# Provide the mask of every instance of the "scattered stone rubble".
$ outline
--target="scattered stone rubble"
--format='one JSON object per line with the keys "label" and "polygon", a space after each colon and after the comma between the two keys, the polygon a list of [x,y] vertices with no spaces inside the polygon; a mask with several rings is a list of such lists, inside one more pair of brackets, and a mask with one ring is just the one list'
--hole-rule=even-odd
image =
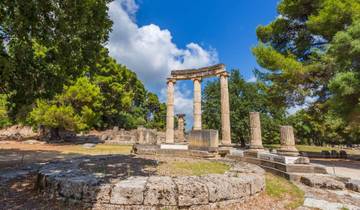
{"label": "scattered stone rubble", "polygon": [[16,125],[3,129],[0,130],[0,141],[1,139],[8,140],[15,140],[20,141],[26,139],[32,138],[36,138],[38,134],[35,132],[33,130],[30,126],[27,126]]}
{"label": "scattered stone rubble", "polygon": [[344,190],[346,189],[357,192],[360,192],[360,180],[345,178],[329,175],[311,174],[309,175],[302,175],[300,179],[300,182],[310,187],[320,188],[324,189],[335,190]]}
{"label": "scattered stone rubble", "polygon": [[257,166],[246,163],[233,163],[232,169],[224,174],[212,174],[201,176],[180,176],[176,177],[151,175],[149,176],[132,176],[113,182],[103,180],[101,175],[84,171],[78,167],[81,162],[86,161],[82,158],[70,161],[50,163],[41,168],[38,173],[37,186],[40,190],[56,198],[82,202],[90,205],[94,208],[102,209],[106,208],[133,209],[172,209],[183,208],[190,209],[194,208],[199,209],[208,209],[222,206],[225,210],[227,205],[233,205],[237,203],[242,203],[246,199],[263,191],[265,187],[264,170]]}

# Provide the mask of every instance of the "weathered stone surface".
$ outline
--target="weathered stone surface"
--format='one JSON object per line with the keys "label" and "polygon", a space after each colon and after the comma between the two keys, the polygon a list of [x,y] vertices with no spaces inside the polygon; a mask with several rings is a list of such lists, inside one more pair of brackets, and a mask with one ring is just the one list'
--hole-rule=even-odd
{"label": "weathered stone surface", "polygon": [[349,180],[346,184],[346,188],[353,191],[360,192],[360,180],[356,180],[353,179]]}
{"label": "weathered stone surface", "polygon": [[228,182],[228,177],[222,175],[216,174],[210,174],[212,175],[208,175],[201,177],[201,181],[207,186],[209,193],[209,200],[210,202],[214,202],[231,199],[233,196],[233,191],[231,183]]}
{"label": "weathered stone surface", "polygon": [[342,182],[336,180],[328,176],[321,175],[317,175],[311,174],[313,175],[304,175],[300,178],[300,182],[306,185],[311,187],[324,188],[334,190],[341,190],[345,188],[345,184]]}
{"label": "weathered stone surface", "polygon": [[189,144],[189,148],[192,149],[209,151],[210,150],[215,150],[218,148],[219,142],[218,136],[218,132],[217,130],[209,129],[205,129],[201,130],[195,130],[191,131],[188,138]]}
{"label": "weathered stone surface", "polygon": [[142,204],[144,199],[144,194],[146,182],[148,178],[146,177],[131,177],[129,178],[121,181],[116,184],[115,185],[113,189],[112,189],[110,202],[116,204]]}
{"label": "weathered stone surface", "polygon": [[229,171],[231,172],[242,173],[246,173],[246,174],[250,173],[261,174],[261,175],[265,173],[265,170],[263,169],[259,166],[253,164],[245,163],[237,163],[233,165]]}
{"label": "weathered stone surface", "polygon": [[[225,174],[212,174],[201,176],[185,176],[179,177],[157,176],[144,177],[142,176],[132,177],[116,182],[113,180],[111,184],[102,176],[89,173],[83,170],[79,164],[90,163],[93,157],[88,157],[84,158],[78,158],[63,162],[55,162],[42,167],[39,171],[37,182],[38,189],[44,192],[52,198],[57,198],[81,202],[96,209],[133,209],[131,210],[157,209],[231,209],[245,199],[264,190],[265,183],[263,174],[264,170],[257,166],[247,163],[233,163],[230,171]],[[103,159],[108,158],[109,157],[95,158],[100,164]]]}
{"label": "weathered stone surface", "polygon": [[208,190],[206,185],[202,182],[200,177],[192,176],[185,177],[187,176],[183,177],[178,177],[174,178],[174,181],[178,188],[178,205],[181,206],[187,206],[203,204],[207,204],[209,201],[209,195]]}
{"label": "weathered stone surface", "polygon": [[85,185],[83,189],[83,200],[86,202],[108,203],[110,202],[110,197],[111,189],[112,189],[110,184],[103,184],[101,185],[94,185],[96,186]]}
{"label": "weathered stone surface", "polygon": [[59,179],[59,194],[62,196],[78,200],[81,200],[83,195],[83,190],[85,185],[95,185],[99,182],[93,177],[89,176],[72,176],[74,177],[60,178]]}
{"label": "weathered stone surface", "polygon": [[177,203],[176,199],[177,197],[177,191],[175,183],[172,181],[171,177],[161,176],[155,176],[149,178],[147,183],[146,186],[146,190],[144,200],[144,204],[147,205],[176,205]]}

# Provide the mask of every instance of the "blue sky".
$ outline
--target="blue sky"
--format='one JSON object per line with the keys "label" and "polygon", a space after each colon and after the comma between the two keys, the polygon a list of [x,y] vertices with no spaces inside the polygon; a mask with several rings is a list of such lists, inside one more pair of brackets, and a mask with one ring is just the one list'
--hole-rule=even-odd
{"label": "blue sky", "polygon": [[[166,79],[171,70],[178,69],[197,68],[224,62],[228,70],[238,68],[247,81],[253,79],[252,70],[258,66],[254,57],[251,52],[251,48],[257,44],[256,27],[261,24],[267,24],[277,17],[276,7],[279,0],[254,0],[248,1],[242,0],[116,0],[109,4],[109,14],[113,22],[113,26],[108,45],[109,52],[118,62],[127,66],[136,73],[143,82],[147,89],[158,94],[161,101],[166,102]],[[175,89],[175,113],[186,113],[188,129],[192,124],[192,95],[193,86],[191,81],[183,82],[177,82]]]}
{"label": "blue sky", "polygon": [[183,47],[190,42],[200,43],[204,48],[213,47],[218,53],[219,61],[227,65],[227,69],[239,68],[244,76],[248,78],[252,77],[252,69],[257,66],[256,60],[251,53],[251,49],[257,42],[256,31],[256,27],[261,24],[267,24],[277,16],[276,7],[278,0],[250,0],[252,1],[241,0],[147,0],[138,1],[139,5],[139,10],[136,17],[139,25],[145,25],[153,23],[169,30],[173,35],[173,40],[179,47]]}

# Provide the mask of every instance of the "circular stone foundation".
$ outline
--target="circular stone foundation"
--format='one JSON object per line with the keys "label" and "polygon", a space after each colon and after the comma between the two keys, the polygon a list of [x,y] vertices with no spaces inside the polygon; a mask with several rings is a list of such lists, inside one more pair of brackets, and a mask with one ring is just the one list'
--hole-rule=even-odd
{"label": "circular stone foundation", "polygon": [[[260,167],[247,163],[230,163],[230,170],[222,174],[211,174],[199,176],[161,176],[154,174],[154,168],[158,164],[157,160],[146,159],[130,156],[123,156],[118,155],[114,156],[88,157],[77,158],[67,161],[49,163],[41,168],[38,172],[37,185],[38,189],[54,198],[80,202],[94,209],[207,209],[228,209],[235,208],[237,204],[241,204],[247,199],[263,191],[265,187],[264,172]],[[112,170],[108,170],[109,166]]]}

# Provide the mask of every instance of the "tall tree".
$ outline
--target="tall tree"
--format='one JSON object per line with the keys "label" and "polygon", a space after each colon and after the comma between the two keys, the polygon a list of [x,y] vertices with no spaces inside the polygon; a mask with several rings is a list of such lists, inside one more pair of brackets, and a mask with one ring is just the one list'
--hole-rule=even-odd
{"label": "tall tree", "polygon": [[[61,92],[64,84],[69,84],[72,80],[95,68],[97,58],[107,39],[112,24],[107,12],[107,0],[85,0],[81,1],[67,0],[41,0],[33,1],[11,0],[2,0],[0,4],[0,31],[1,43],[6,43],[5,51],[2,46],[0,58],[0,66],[13,64],[11,68],[2,68],[1,79],[1,91],[9,94],[10,107],[13,118],[19,115],[22,119],[31,108],[31,104],[38,98],[51,98],[57,93]],[[4,58],[10,60],[4,63]]]}
{"label": "tall tree", "polygon": [[[275,143],[279,143],[279,126],[285,119],[285,107],[281,107],[281,104],[273,103],[271,97],[263,90],[267,87],[262,82],[253,83],[245,81],[238,70],[233,70],[229,78],[229,86],[231,121],[232,142],[240,143],[245,147],[245,143],[249,141],[249,112],[256,111],[261,113],[263,140],[265,144]],[[220,86],[219,81],[213,81],[206,84],[204,91],[203,102],[203,117],[204,127],[207,128],[217,129],[221,132],[220,99]]]}
{"label": "tall tree", "polygon": [[268,25],[257,27],[257,35],[260,41],[259,45],[252,50],[258,62],[266,71],[258,72],[271,86],[270,93],[277,92],[281,97],[282,101],[289,106],[304,104],[307,98],[312,98],[316,101],[310,105],[309,112],[316,110],[326,116],[320,122],[324,127],[328,119],[332,119],[339,122],[344,121],[347,132],[354,140],[359,139],[360,127],[360,89],[359,46],[359,38],[360,2],[356,0],[282,0],[278,6],[279,16]]}

